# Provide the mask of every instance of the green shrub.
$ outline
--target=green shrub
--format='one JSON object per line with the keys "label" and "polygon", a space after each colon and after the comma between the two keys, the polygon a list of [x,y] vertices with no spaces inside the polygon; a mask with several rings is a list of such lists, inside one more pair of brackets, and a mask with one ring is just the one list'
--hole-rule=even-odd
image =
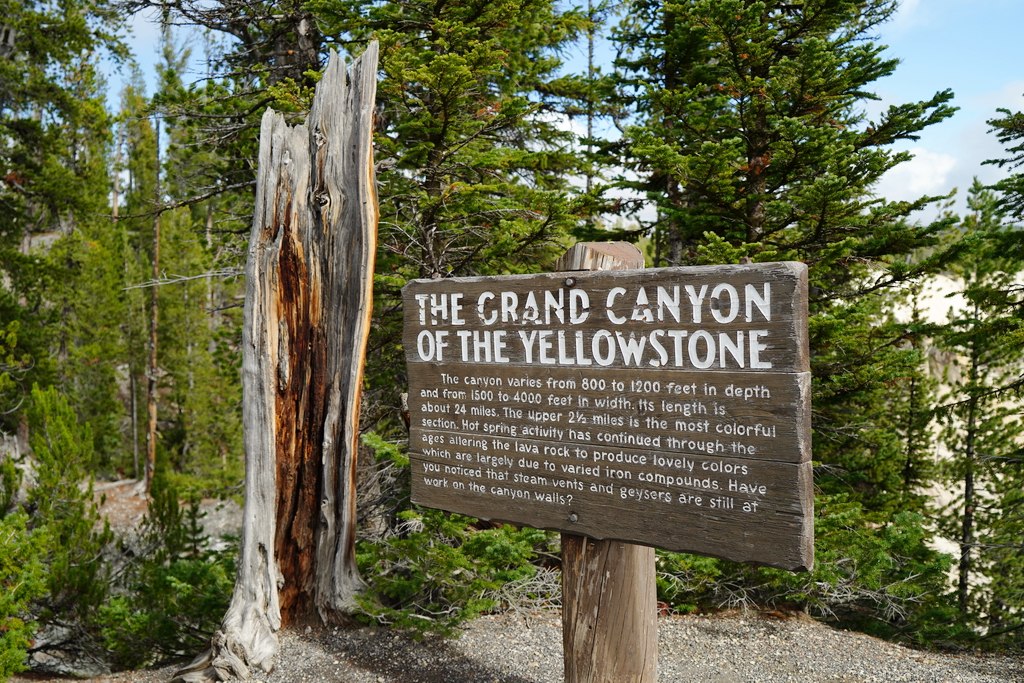
{"label": "green shrub", "polygon": [[141,540],[142,554],[122,572],[118,594],[100,608],[96,620],[101,632],[107,658],[115,669],[136,668],[198,652],[206,646],[228,607],[234,582],[236,547],[212,551],[201,524],[202,516],[198,498],[193,495],[185,507],[179,501],[176,490],[162,474],[164,468],[158,465],[153,483],[149,511],[144,522]]}
{"label": "green shrub", "polygon": [[430,632],[450,634],[457,625],[495,607],[498,603],[497,592],[503,585],[532,577],[538,569],[532,562],[551,544],[550,535],[542,531],[505,525],[492,528],[478,529],[471,518],[432,510],[418,510],[399,513],[400,522],[395,536],[379,541],[361,541],[356,550],[361,572],[368,582],[368,592],[361,597],[361,608],[366,616],[378,622],[423,633]]}
{"label": "green shrub", "polygon": [[41,625],[54,625],[69,636],[64,641],[47,643],[50,649],[76,653],[94,653],[95,635],[89,624],[97,609],[107,598],[111,579],[110,568],[104,558],[104,551],[110,546],[113,537],[107,525],[102,522],[93,494],[92,480],[88,473],[93,463],[93,439],[88,425],[79,423],[65,397],[52,388],[42,390],[34,386],[28,417],[30,433],[29,442],[37,465],[35,486],[28,491],[29,529],[39,539],[42,563],[46,570],[46,593],[33,603],[34,615]]}
{"label": "green shrub", "polygon": [[235,574],[233,552],[210,553],[198,558],[180,558],[162,564],[146,560],[134,571],[129,593],[115,596],[101,607],[97,618],[111,665],[116,669],[131,669],[194,654],[205,648],[227,609]]}
{"label": "green shrub", "polygon": [[0,635],[0,680],[5,680],[10,675],[24,669],[28,650],[36,629],[31,617],[30,605],[46,593],[45,570],[41,561],[41,536],[29,532],[27,526],[28,516],[20,511],[5,515],[0,514]]}
{"label": "green shrub", "polygon": [[7,512],[18,477],[10,465],[0,465],[0,616],[0,675],[6,675],[24,666],[27,646],[38,629],[54,626],[46,635],[65,634],[63,639],[48,638],[46,650],[73,659],[80,656],[116,667],[134,667],[195,652],[206,644],[226,610],[233,586],[235,549],[211,552],[202,528],[198,498],[183,509],[161,466],[154,479],[149,510],[141,537],[130,545],[123,539],[118,549],[108,526],[101,520],[88,472],[93,465],[93,441],[89,427],[78,422],[66,399],[53,389],[34,388],[28,414],[32,452],[37,464],[36,484],[28,490],[26,509]]}
{"label": "green shrub", "polygon": [[506,600],[546,601],[545,596],[530,593],[546,591],[549,580],[537,580],[538,564],[555,556],[553,534],[535,529],[483,523],[468,517],[429,509],[409,509],[409,462],[404,446],[369,431],[361,440],[375,455],[378,467],[391,472],[379,495],[388,505],[381,515],[388,522],[388,530],[382,537],[361,539],[357,545],[357,560],[361,574],[367,582],[367,589],[360,599],[362,614],[367,620],[413,631],[418,634],[432,633],[449,634],[462,622],[499,606]]}
{"label": "green shrub", "polygon": [[672,553],[659,554],[659,598],[678,611],[709,610],[741,606],[802,610],[828,622],[888,638],[896,638],[919,644],[939,644],[968,635],[956,623],[946,579],[953,558],[929,548],[927,523],[919,513],[897,513],[886,524],[874,524],[867,519],[860,505],[839,497],[819,497],[816,514],[816,557],[814,570],[805,574]]}

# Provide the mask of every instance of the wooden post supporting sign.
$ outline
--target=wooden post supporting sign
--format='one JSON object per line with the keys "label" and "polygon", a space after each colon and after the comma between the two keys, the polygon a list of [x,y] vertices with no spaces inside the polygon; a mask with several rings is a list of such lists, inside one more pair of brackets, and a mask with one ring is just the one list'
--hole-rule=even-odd
{"label": "wooden post supporting sign", "polygon": [[[562,601],[564,680],[568,683],[652,683],[657,680],[657,623],[654,548],[612,540],[595,540],[569,533],[562,533]],[[557,269],[563,271],[643,269],[643,256],[635,246],[620,242],[611,244],[585,243],[575,245],[558,262]]]}

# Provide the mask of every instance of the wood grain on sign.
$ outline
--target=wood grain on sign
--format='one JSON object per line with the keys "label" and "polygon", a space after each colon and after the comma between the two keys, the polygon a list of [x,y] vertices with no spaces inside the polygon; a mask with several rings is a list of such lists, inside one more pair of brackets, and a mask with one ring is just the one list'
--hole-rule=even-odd
{"label": "wood grain on sign", "polygon": [[406,354],[409,368],[413,499],[420,504],[602,539],[612,539],[794,569],[808,569],[813,563],[813,505],[810,470],[810,381],[806,323],[806,266],[778,263],[637,271],[587,272],[412,282],[404,289]]}

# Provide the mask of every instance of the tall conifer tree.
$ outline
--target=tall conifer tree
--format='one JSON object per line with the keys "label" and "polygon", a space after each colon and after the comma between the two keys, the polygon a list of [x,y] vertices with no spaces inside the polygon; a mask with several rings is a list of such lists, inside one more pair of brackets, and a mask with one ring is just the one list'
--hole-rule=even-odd
{"label": "tall conifer tree", "polygon": [[872,84],[898,67],[872,35],[898,9],[896,0],[683,0],[671,3],[631,0],[616,34],[621,103],[634,114],[616,147],[626,171],[619,184],[646,198],[653,211],[637,215],[652,237],[656,266],[796,259],[809,264],[813,450],[818,511],[817,568],[808,582],[792,576],[774,587],[763,571],[736,566],[718,566],[728,577],[716,590],[734,582],[762,600],[791,600],[860,622],[859,612],[888,613],[888,629],[925,619],[942,589],[944,561],[928,548],[922,519],[907,511],[922,512],[928,454],[919,448],[926,412],[912,388],[922,386],[921,327],[896,322],[891,314],[900,286],[938,266],[947,252],[934,248],[949,220],[920,225],[911,215],[938,198],[895,203],[877,195],[876,186],[883,174],[911,157],[892,148],[953,114],[951,91],[940,92],[925,101],[890,106],[875,116],[868,115]]}
{"label": "tall conifer tree", "polygon": [[379,39],[383,74],[378,93],[377,159],[382,165],[382,239],[391,253],[401,255],[411,276],[436,277],[523,269],[552,258],[551,243],[562,238],[569,223],[565,175],[579,169],[568,147],[573,137],[559,127],[552,99],[559,60],[553,55],[585,26],[581,14],[560,12],[551,0],[517,0],[511,3],[339,2],[328,0],[310,5],[329,22],[328,34],[360,40]]}
{"label": "tall conifer tree", "polygon": [[577,220],[567,180],[582,169],[570,132],[559,126],[564,83],[558,81],[558,52],[586,27],[586,17],[574,11],[563,12],[552,0],[516,0],[512,2],[437,3],[414,0],[378,3],[319,0],[310,4],[332,42],[360,45],[371,39],[379,40],[382,76],[377,90],[378,113],[375,143],[381,213],[375,301],[378,323],[374,327],[370,373],[377,378],[368,403],[375,414],[396,416],[401,377],[399,289],[408,279],[535,271],[554,261]]}
{"label": "tall conifer tree", "polygon": [[815,456],[839,476],[818,477],[826,490],[851,492],[878,511],[889,509],[898,501],[902,468],[899,428],[887,418],[889,387],[915,374],[916,353],[901,347],[902,328],[885,325],[885,291],[929,265],[909,266],[912,250],[932,243],[941,225],[917,226],[907,218],[934,198],[911,203],[886,201],[873,193],[882,174],[910,157],[890,146],[951,115],[951,91],[940,92],[927,101],[891,106],[874,120],[864,113],[872,82],[894,71],[898,62],[883,55],[884,47],[871,41],[873,29],[891,17],[897,6],[892,0],[809,0],[805,2],[734,0],[689,0],[668,4],[639,0],[631,3],[617,35],[623,79],[620,94],[637,115],[621,142],[623,159],[638,179],[625,183],[646,194],[657,211],[651,226],[657,264],[793,259],[810,265],[812,367],[815,378]]}
{"label": "tall conifer tree", "polygon": [[1024,451],[1021,446],[1024,435],[1019,394],[1013,390],[1020,377],[1022,290],[1020,280],[1024,265],[1020,252],[1005,248],[1019,237],[1019,227],[1006,225],[996,195],[976,181],[968,199],[969,214],[962,222],[967,248],[952,270],[963,281],[964,308],[954,313],[939,342],[954,358],[947,381],[950,387],[943,410],[945,428],[943,435],[950,458],[944,463],[949,488],[956,496],[940,517],[945,535],[959,545],[957,602],[961,616],[969,626],[997,631],[1022,626],[1018,608],[1024,604],[1024,565],[1020,562],[1024,524]]}
{"label": "tall conifer tree", "polygon": [[[1024,158],[1024,113],[1001,109],[999,117],[989,121],[1009,155],[1003,159],[989,162],[1014,171],[1011,175],[995,185],[999,204],[1011,226],[996,232],[994,250],[1005,263],[1008,279],[995,293],[1004,317],[997,341],[1020,359],[1024,354],[1024,202],[1024,174],[1020,171]],[[1024,572],[1020,567],[1024,546],[1020,540],[1024,535],[1024,451],[1018,438],[1016,451],[1006,454],[1002,459],[1004,475],[991,487],[998,500],[998,538],[992,545],[991,551],[1001,566],[1011,567],[1010,571],[994,571],[991,580],[993,603],[989,608],[990,635],[1019,641],[1024,622],[1020,617],[1021,607],[1024,603]],[[1024,369],[1018,364],[1015,371],[1011,368],[1001,393],[1019,401],[1021,389],[1024,385]]]}
{"label": "tall conifer tree", "polygon": [[0,50],[0,181],[0,321],[0,329],[16,333],[18,354],[9,398],[0,407],[0,426],[11,427],[18,414],[10,410],[26,401],[33,380],[50,381],[58,370],[50,357],[67,359],[68,340],[60,325],[64,306],[47,287],[54,283],[53,272],[43,256],[46,247],[60,234],[68,234],[103,212],[105,143],[110,130],[97,92],[98,82],[92,63],[103,53],[123,54],[115,34],[121,18],[112,9],[112,0],[70,0],[58,4],[33,0],[0,0],[0,26],[5,34]]}

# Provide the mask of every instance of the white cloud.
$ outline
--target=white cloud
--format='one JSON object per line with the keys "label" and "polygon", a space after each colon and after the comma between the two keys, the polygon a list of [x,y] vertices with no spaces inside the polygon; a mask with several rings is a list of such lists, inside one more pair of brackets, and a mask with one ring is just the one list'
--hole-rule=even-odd
{"label": "white cloud", "polygon": [[886,173],[880,180],[876,190],[878,194],[892,200],[901,200],[912,201],[924,195],[944,194],[952,188],[951,176],[957,165],[957,158],[948,153],[932,151],[924,148],[913,148],[909,150],[914,158],[897,166]]}

